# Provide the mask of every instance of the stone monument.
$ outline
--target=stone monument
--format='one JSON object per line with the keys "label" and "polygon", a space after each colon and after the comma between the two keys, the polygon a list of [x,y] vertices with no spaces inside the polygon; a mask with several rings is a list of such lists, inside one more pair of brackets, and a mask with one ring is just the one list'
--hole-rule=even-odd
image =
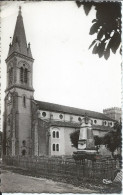
{"label": "stone monument", "polygon": [[73,157],[76,159],[81,159],[79,160],[87,158],[88,159],[94,159],[96,156],[97,152],[95,146],[93,133],[92,128],[92,122],[90,118],[86,115],[85,116],[82,120],[81,122],[80,131],[78,145],[78,151],[73,153]]}

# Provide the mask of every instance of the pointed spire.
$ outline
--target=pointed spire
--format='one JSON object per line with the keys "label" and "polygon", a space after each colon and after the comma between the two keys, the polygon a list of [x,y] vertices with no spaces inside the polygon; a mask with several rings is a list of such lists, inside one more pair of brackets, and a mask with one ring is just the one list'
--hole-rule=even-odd
{"label": "pointed spire", "polygon": [[18,15],[21,15],[21,6],[19,6],[19,11]]}
{"label": "pointed spire", "polygon": [[[12,43],[9,50],[8,57],[14,52],[16,52],[27,56],[32,57],[31,50],[27,48],[27,44],[25,32],[23,21],[22,13],[21,10],[21,6],[19,6],[19,9],[17,19],[14,33]],[[29,50],[31,51],[28,51]]]}

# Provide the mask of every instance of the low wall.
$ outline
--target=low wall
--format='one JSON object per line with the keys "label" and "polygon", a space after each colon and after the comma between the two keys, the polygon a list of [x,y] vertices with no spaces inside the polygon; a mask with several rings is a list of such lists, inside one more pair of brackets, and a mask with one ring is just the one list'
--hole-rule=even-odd
{"label": "low wall", "polygon": [[94,162],[90,160],[79,161],[75,161],[71,158],[67,159],[58,158],[54,157],[50,158],[46,157],[37,157],[33,158],[29,157],[23,157],[17,156],[19,157],[14,157],[4,156],[3,159],[3,163],[6,165],[18,167],[29,171],[32,172],[41,177],[51,178],[55,177],[58,178],[58,177],[70,179],[77,180],[81,182],[84,181],[96,182],[100,182],[102,183],[103,178],[110,179],[114,176],[114,173],[116,169],[116,160],[108,159],[110,160],[101,160]]}

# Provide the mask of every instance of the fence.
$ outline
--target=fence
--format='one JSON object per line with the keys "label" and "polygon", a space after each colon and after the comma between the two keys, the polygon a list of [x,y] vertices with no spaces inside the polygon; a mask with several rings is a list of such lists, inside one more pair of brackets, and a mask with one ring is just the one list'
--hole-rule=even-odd
{"label": "fence", "polygon": [[52,178],[60,178],[70,180],[77,180],[80,182],[84,181],[97,182],[102,182],[102,179],[106,178],[110,180],[113,176],[116,169],[116,160],[108,159],[110,160],[99,160],[95,162],[91,161],[92,160],[76,161],[73,158],[65,159],[53,157],[51,158],[45,157],[37,157],[33,158],[29,157],[19,157],[21,156],[15,157],[11,157],[5,156],[7,157],[3,157],[3,160],[4,164],[21,168],[25,170],[27,170],[31,173],[35,173],[35,175],[37,175],[41,177]]}

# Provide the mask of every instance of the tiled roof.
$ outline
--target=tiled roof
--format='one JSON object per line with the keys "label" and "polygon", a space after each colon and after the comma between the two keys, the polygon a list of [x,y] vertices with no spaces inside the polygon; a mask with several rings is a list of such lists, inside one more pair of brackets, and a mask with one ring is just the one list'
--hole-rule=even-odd
{"label": "tiled roof", "polygon": [[114,120],[108,117],[102,113],[97,112],[88,110],[81,109],[67,106],[65,106],[57,104],[45,102],[35,100],[35,101],[38,105],[39,109],[50,111],[65,113],[72,114],[76,115],[83,116],[86,114],[90,117],[93,118],[105,120],[114,121]]}
{"label": "tiled roof", "polygon": [[51,121],[50,124],[52,126],[56,126],[65,127],[69,127],[73,128],[71,127],[76,128],[80,128],[80,124],[78,123],[67,122],[63,121],[64,122],[60,121]]}
{"label": "tiled roof", "polygon": [[105,126],[101,125],[103,126],[97,125],[92,125],[92,129],[95,130],[105,131],[109,131],[113,129],[114,128],[112,128],[109,126]]}

